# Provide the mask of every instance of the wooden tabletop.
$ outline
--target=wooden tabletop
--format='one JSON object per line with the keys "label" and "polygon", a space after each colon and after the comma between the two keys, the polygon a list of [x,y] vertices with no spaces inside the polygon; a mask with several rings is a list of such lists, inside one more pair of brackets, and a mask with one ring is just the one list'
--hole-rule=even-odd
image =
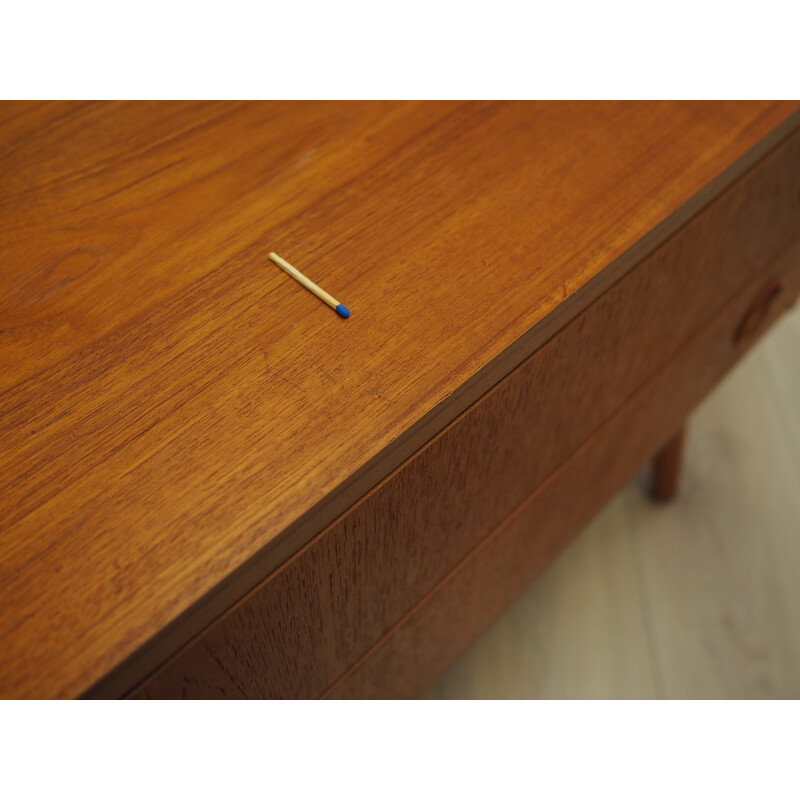
{"label": "wooden tabletop", "polygon": [[[0,112],[0,695],[65,697],[90,691],[122,692],[198,631],[367,491],[799,124],[795,103],[222,103],[4,104]],[[282,255],[352,310],[351,319],[343,320],[268,260],[270,250]]]}

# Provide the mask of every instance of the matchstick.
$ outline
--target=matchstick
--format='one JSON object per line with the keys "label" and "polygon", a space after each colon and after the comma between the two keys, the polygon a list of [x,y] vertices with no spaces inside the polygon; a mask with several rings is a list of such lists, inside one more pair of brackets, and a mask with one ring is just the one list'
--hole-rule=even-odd
{"label": "matchstick", "polygon": [[293,266],[275,253],[271,251],[269,258],[287,273],[337,312],[341,317],[346,318],[350,316],[350,312],[348,308],[341,304],[334,298],[314,283]]}

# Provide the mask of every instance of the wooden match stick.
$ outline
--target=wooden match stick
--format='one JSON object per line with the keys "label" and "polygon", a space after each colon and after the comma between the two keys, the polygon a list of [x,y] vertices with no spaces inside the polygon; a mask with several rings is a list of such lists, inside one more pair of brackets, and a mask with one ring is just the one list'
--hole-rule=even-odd
{"label": "wooden match stick", "polygon": [[350,316],[350,312],[348,308],[341,304],[333,297],[322,289],[309,279],[293,266],[275,253],[271,251],[269,258],[287,273],[337,312],[341,317],[346,318]]}

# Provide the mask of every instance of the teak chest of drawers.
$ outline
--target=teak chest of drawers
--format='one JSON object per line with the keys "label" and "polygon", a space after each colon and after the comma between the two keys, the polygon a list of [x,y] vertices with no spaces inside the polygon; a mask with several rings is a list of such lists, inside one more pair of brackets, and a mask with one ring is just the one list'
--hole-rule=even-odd
{"label": "teak chest of drawers", "polygon": [[[794,103],[521,103],[7,104],[0,108],[0,242],[4,252],[0,322],[0,695],[25,697],[412,697],[418,695],[643,463],[671,441],[695,406],[800,291],[800,116]],[[266,260],[274,249],[351,307],[353,318],[343,321]]]}

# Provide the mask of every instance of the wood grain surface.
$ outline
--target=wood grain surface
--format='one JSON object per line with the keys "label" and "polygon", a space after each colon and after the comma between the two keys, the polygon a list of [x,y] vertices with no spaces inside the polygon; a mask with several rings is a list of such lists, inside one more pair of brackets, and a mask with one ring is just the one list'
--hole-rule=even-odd
{"label": "wood grain surface", "polygon": [[[455,416],[797,126],[796,104],[759,102],[707,104],[527,104],[233,103],[4,104],[0,111],[0,577],[0,695],[70,697],[85,691],[128,658],[130,669],[117,688],[145,673],[237,599]],[[352,309],[353,318],[342,322],[266,260],[271,249],[281,253]]]}
{"label": "wood grain surface", "polygon": [[[660,445],[664,430],[674,430],[754,340],[734,346],[732,340],[749,303],[763,288],[763,277],[756,279],[694,336],[659,373],[624,404],[572,457],[543,484],[500,526],[464,559],[456,570],[424,597],[323,695],[332,699],[416,698],[426,691],[454,658],[469,644],[583,526]],[[787,290],[769,311],[770,323],[790,305],[800,291],[800,250],[796,247],[772,266],[787,278]],[[585,672],[591,672],[591,665],[582,665]]]}
{"label": "wood grain surface", "polygon": [[800,184],[800,135],[795,134],[602,296],[363,499],[165,665],[134,694],[137,698],[194,697],[314,697],[326,690],[391,627],[452,571],[466,555],[558,468],[645,383],[660,371],[721,306],[776,262],[798,236],[796,207]]}

